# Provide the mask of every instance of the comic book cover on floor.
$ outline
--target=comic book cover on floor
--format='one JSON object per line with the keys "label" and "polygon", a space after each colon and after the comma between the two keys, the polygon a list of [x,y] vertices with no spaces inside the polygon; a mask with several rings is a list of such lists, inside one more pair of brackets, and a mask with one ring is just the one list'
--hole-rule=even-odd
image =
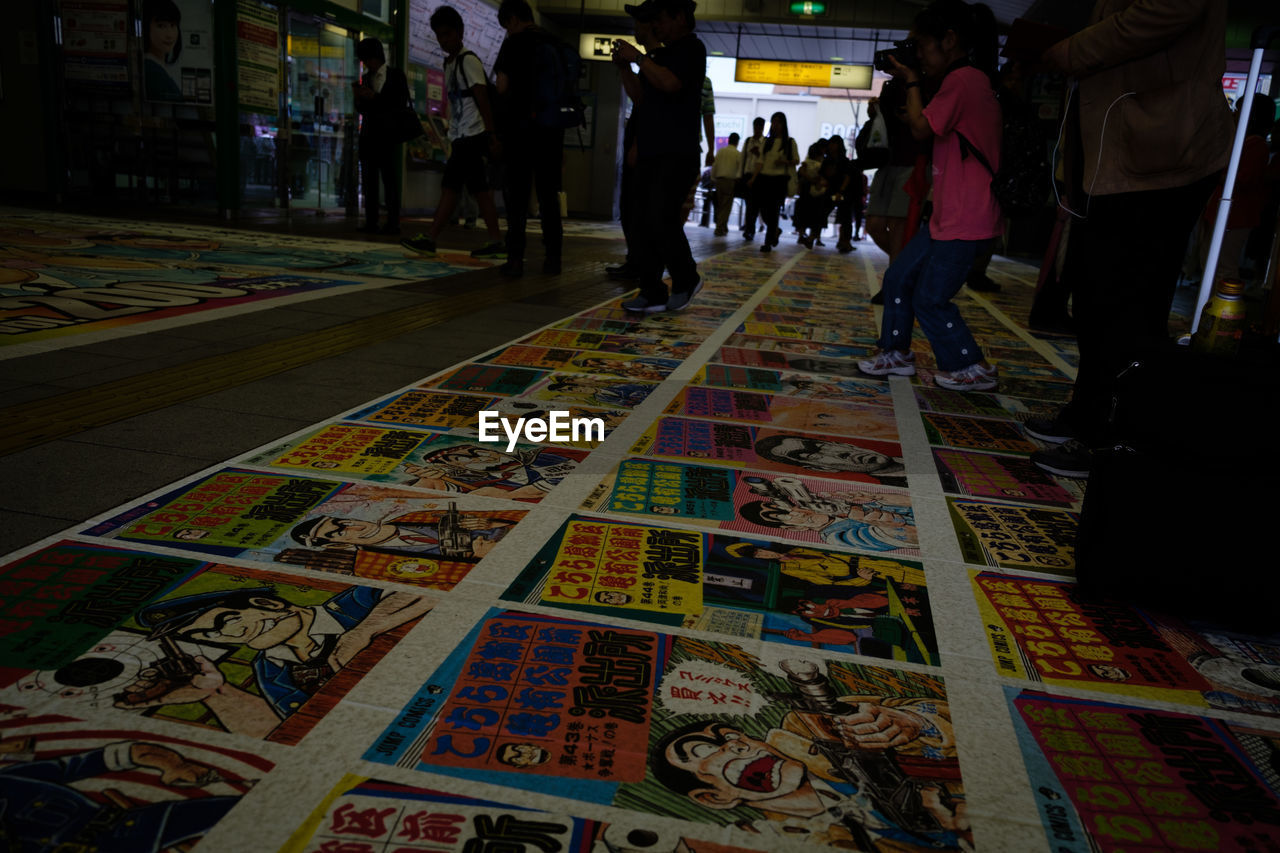
{"label": "comic book cover on floor", "polygon": [[1025,458],[1005,455],[935,448],[932,452],[944,492],[972,497],[992,498],[1077,509],[1083,497],[1083,490],[1077,485],[1078,481],[1056,478],[1036,466]]}
{"label": "comic book cover on floor", "polygon": [[970,417],[932,412],[922,412],[921,416],[929,443],[934,446],[979,450],[991,450],[1026,456],[1041,446],[1028,437],[1013,421]]}
{"label": "comic book cover on floor", "polygon": [[511,601],[628,618],[660,625],[681,625],[724,635],[936,665],[939,660],[924,572],[920,563],[782,543],[573,515],[541,549],[502,596]]}
{"label": "comic book cover on floor", "polygon": [[523,339],[518,343],[535,346],[553,347],[602,352],[684,359],[691,355],[700,344],[694,341],[683,341],[660,338],[627,336],[551,329],[546,329]]}
{"label": "comic book cover on floor", "polygon": [[[522,417],[549,419],[553,410],[564,412],[571,420],[579,418],[600,418],[604,423],[604,439],[625,419],[628,413],[622,410],[570,405],[554,405],[516,398],[485,397],[452,392],[411,390],[380,401],[349,416],[353,420],[437,430],[447,430],[456,435],[477,436],[481,411],[495,411],[500,416],[514,420]],[[595,433],[582,432],[576,438],[570,430],[570,441],[550,441],[546,443],[589,450],[603,443]]]}
{"label": "comic book cover on floor", "polygon": [[1079,516],[1077,512],[1048,507],[1023,506],[972,499],[948,497],[946,502],[965,562],[977,565],[1028,570],[1058,575],[1072,575],[1075,569],[1075,539]]}
{"label": "comic book cover on floor", "polygon": [[[874,342],[874,322],[870,314],[866,318],[866,323],[858,323],[856,317],[850,318],[841,313],[841,321],[850,323],[849,329],[841,328],[769,323],[747,320],[738,327],[737,331],[743,334],[776,338],[787,338],[842,345],[863,345],[870,341]],[[751,358],[738,351],[737,356],[741,358]]]}
{"label": "comic book cover on floor", "polygon": [[998,670],[1004,675],[1052,684],[1074,686],[1126,696],[1270,716],[1280,718],[1280,634],[1255,638],[1229,632],[1205,623],[1187,622],[1162,614],[1142,610],[1121,602],[1080,601],[1073,583],[974,571],[970,576]]}
{"label": "comic book cover on floor", "polygon": [[15,851],[150,851],[189,849],[207,834],[275,764],[268,758],[208,742],[198,742],[121,726],[106,727],[55,714],[29,715],[14,706],[0,704],[0,791],[5,849]]}
{"label": "comic book cover on floor", "polygon": [[3,566],[5,581],[28,589],[20,602],[7,604],[7,622],[41,616],[7,633],[0,662],[0,701],[40,712],[74,715],[132,712],[163,720],[294,745],[434,606],[434,600],[409,592],[350,585],[342,582],[65,541],[37,551]]}
{"label": "comic book cover on floor", "polygon": [[525,399],[552,404],[558,409],[575,404],[596,407],[632,409],[644,401],[658,386],[659,382],[630,379],[622,380],[617,377],[600,376],[584,373],[557,372],[551,374],[521,395]]}
{"label": "comic book cover on floor", "polygon": [[888,381],[866,378],[828,376],[717,364],[708,364],[696,373],[689,384],[762,391],[792,397],[846,400],[888,407],[893,407],[892,395]]}
{"label": "comic book cover on floor", "polygon": [[798,541],[908,556],[918,555],[919,543],[910,495],[903,489],[781,475],[749,470],[708,467],[635,458],[623,460],[592,492],[579,509],[587,511],[638,514],[659,521],[667,519],[703,527],[717,528]]}
{"label": "comic book cover on floor", "polygon": [[614,853],[747,853],[747,849],[691,838],[638,821],[631,824],[606,822],[513,806],[478,798],[347,774],[341,779],[285,844],[279,853],[365,853],[428,850],[444,853],[534,853]]}
{"label": "comic book cover on floor", "polygon": [[893,440],[899,437],[896,419],[893,410],[886,407],[838,400],[788,397],[746,391],[690,386],[680,391],[665,410],[665,414],[735,421],[800,431]]}
{"label": "comic book cover on floor", "polygon": [[364,755],[365,760],[544,793],[553,778],[555,796],[744,831],[752,842],[786,839],[865,850],[959,850],[973,842],[964,813],[964,790],[944,683],[935,675],[827,659],[808,652],[762,658],[733,644],[495,609],[477,624]]}
{"label": "comic book cover on floor", "polygon": [[738,333],[734,333],[726,339],[724,346],[730,348],[750,349],[779,352],[793,355],[814,356],[825,358],[860,358],[866,356],[875,350],[875,345],[865,346],[827,343],[793,338],[778,338]]}
{"label": "comic book cover on floor", "polygon": [[710,464],[722,464],[795,474],[808,474],[825,478],[903,487],[907,484],[901,446],[895,442],[795,432],[738,424],[660,416],[631,447],[630,453],[681,459],[695,459]]}
{"label": "comic book cover on floor", "polygon": [[[501,441],[485,443],[466,437],[338,423],[240,460],[245,464],[304,471],[318,470],[330,475],[450,493],[464,493],[538,503],[588,456],[588,451],[516,443],[509,451],[506,436]],[[502,437],[502,431],[496,427],[491,432]]]}
{"label": "comic book cover on floor", "polygon": [[1167,711],[1070,698],[1007,687],[1005,693],[1047,841],[1059,853],[1104,853],[1141,850],[1258,852],[1280,850],[1280,809],[1275,762],[1280,746],[1278,735],[1234,723]]}
{"label": "comic book cover on floor", "polygon": [[496,365],[480,363],[469,363],[454,369],[443,375],[422,383],[421,387],[507,396],[518,396],[548,375],[547,371],[506,365]]}
{"label": "comic book cover on floor", "polygon": [[679,359],[651,356],[629,355],[517,344],[510,346],[490,355],[483,357],[483,361],[498,364],[518,365],[565,372],[577,372],[653,381],[660,381],[668,375],[681,363]]}
{"label": "comic book cover on floor", "polygon": [[503,504],[470,498],[458,501],[378,486],[230,468],[215,472],[127,510],[82,532],[87,535],[249,560],[298,564],[310,569],[450,590],[528,513],[522,510],[489,508]]}
{"label": "comic book cover on floor", "polygon": [[793,371],[805,373],[814,373],[845,377],[865,377],[858,368],[856,359],[831,358],[822,358],[788,353],[729,347],[722,347],[713,358],[717,362],[727,364],[783,371]]}
{"label": "comic book cover on floor", "polygon": [[1028,414],[1039,415],[1053,408],[1033,401],[1023,400],[1003,394],[993,394],[978,392],[957,393],[943,388],[917,386],[912,389],[921,410],[951,414],[1006,419]]}
{"label": "comic book cover on floor", "polygon": [[[999,378],[998,390],[1000,394],[1021,398],[1030,401],[1061,404],[1067,402],[1071,395],[1073,384],[1071,380],[1054,380],[1043,377],[1004,376],[1003,372]],[[917,367],[917,373],[911,379],[912,383],[925,388],[936,387],[935,369]],[[917,346],[916,351],[921,351]]]}

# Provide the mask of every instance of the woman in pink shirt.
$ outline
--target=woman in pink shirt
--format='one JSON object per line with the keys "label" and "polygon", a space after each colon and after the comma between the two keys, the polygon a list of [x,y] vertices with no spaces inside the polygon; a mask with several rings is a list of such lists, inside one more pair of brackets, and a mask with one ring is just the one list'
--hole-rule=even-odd
{"label": "woman in pink shirt", "polygon": [[[892,76],[904,79],[907,90],[907,120],[914,139],[933,139],[932,188],[933,212],[929,223],[919,230],[883,275],[884,307],[879,353],[858,363],[862,372],[875,376],[915,374],[914,355],[909,351],[913,326],[917,318],[931,345],[940,371],[934,379],[939,386],[955,390],[989,390],[997,387],[997,369],[987,362],[952,299],[963,285],[975,258],[1002,229],[1001,210],[991,191],[992,172],[962,146],[961,137],[998,172],[1000,159],[1001,113],[986,68],[994,71],[997,47],[994,15],[987,6],[954,0],[936,0],[917,15],[912,32],[920,70],[892,61]],[[925,107],[920,92],[921,74],[940,82],[937,92]]]}

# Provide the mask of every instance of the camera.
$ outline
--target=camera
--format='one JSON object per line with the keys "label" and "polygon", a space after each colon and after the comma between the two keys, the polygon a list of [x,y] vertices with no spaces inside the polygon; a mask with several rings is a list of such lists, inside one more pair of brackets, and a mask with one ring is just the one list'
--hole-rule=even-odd
{"label": "camera", "polygon": [[876,70],[889,72],[893,69],[888,59],[891,57],[904,66],[918,71],[920,67],[916,52],[917,42],[911,38],[895,42],[893,48],[876,51],[873,58],[873,65]]}

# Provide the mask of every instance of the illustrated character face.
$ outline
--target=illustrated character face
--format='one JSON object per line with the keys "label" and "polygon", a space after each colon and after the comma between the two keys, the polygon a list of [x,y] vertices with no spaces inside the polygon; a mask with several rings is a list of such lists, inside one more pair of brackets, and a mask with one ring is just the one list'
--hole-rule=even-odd
{"label": "illustrated character face", "polygon": [[427,456],[425,462],[436,462],[479,473],[496,472],[520,463],[516,456],[504,452],[475,445],[465,445],[446,449]]}
{"label": "illustrated character face", "polygon": [[1112,681],[1122,682],[1130,679],[1132,675],[1129,671],[1120,666],[1109,664],[1089,664],[1088,669],[1096,676]]}
{"label": "illustrated character face", "polygon": [[679,512],[674,507],[663,505],[654,505],[650,507],[650,512],[658,514],[669,515],[675,515]]}
{"label": "illustrated character face", "polygon": [[603,604],[616,605],[624,605],[632,601],[633,597],[629,594],[624,592],[613,590],[604,590],[596,593],[594,597],[596,601]]}
{"label": "illustrated character face", "polygon": [[815,470],[863,473],[871,472],[893,464],[894,460],[888,456],[851,444],[797,437],[786,437],[768,454],[772,457]]}
{"label": "illustrated character face", "polygon": [[501,746],[497,754],[498,761],[505,765],[518,768],[524,768],[536,766],[546,763],[551,757],[548,751],[531,743],[508,743]]}
{"label": "illustrated character face", "polygon": [[393,538],[396,532],[394,526],[372,521],[324,517],[311,533],[310,538],[315,545],[322,546],[327,544],[376,545]]}
{"label": "illustrated character face", "polygon": [[833,618],[840,615],[840,609],[833,605],[826,603],[818,603],[806,600],[800,602],[795,612],[802,617],[807,618]]}
{"label": "illustrated character face", "polygon": [[693,774],[704,786],[687,792],[690,798],[710,808],[727,809],[742,804],[761,803],[793,793],[807,782],[807,771],[804,765],[763,742],[736,730],[721,727],[717,736],[709,725],[706,730],[689,734],[668,745],[664,756],[671,765]]}
{"label": "illustrated character face", "polygon": [[268,649],[281,644],[300,630],[302,626],[300,615],[292,610],[286,602],[264,597],[250,599],[251,606],[244,608],[214,607],[202,614],[180,631],[180,635],[195,642],[206,642],[227,645],[242,645],[259,650]]}
{"label": "illustrated character face", "polygon": [[186,541],[196,541],[206,537],[209,531],[195,528],[184,528],[174,532],[174,538]]}
{"label": "illustrated character face", "polygon": [[762,516],[771,519],[781,526],[796,529],[818,530],[827,525],[831,519],[828,515],[812,510],[797,507],[783,506],[774,504],[762,511]]}

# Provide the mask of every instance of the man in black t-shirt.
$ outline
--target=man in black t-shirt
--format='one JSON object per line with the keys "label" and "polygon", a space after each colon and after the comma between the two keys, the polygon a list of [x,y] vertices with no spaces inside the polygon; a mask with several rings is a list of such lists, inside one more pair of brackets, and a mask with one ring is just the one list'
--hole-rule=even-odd
{"label": "man in black t-shirt", "polygon": [[563,127],[545,125],[538,120],[540,77],[556,73],[548,64],[560,61],[555,38],[534,24],[532,10],[526,0],[503,0],[498,12],[498,21],[508,34],[495,61],[496,87],[500,97],[498,124],[505,164],[505,198],[508,227],[506,239],[507,261],[500,269],[503,274],[516,277],[523,274],[529,199],[532,187],[536,185],[543,236],[544,255],[543,273],[558,274],[561,270],[563,234],[559,197],[562,185]]}
{"label": "man in black t-shirt", "polygon": [[[615,42],[615,49],[625,63],[622,79],[628,95],[637,103],[631,120],[635,123],[634,139],[625,157],[635,162],[638,200],[637,240],[641,292],[622,304],[626,310],[646,313],[665,310],[682,310],[701,288],[701,280],[683,229],[682,205],[701,168],[700,128],[702,86],[706,71],[706,52],[703,43],[693,34],[695,3],[691,0],[647,0],[654,8],[653,30],[663,46],[651,54],[644,54],[626,41]],[[672,284],[670,296],[662,278],[664,269],[670,271]],[[632,70],[631,63],[638,64],[638,73]]]}

